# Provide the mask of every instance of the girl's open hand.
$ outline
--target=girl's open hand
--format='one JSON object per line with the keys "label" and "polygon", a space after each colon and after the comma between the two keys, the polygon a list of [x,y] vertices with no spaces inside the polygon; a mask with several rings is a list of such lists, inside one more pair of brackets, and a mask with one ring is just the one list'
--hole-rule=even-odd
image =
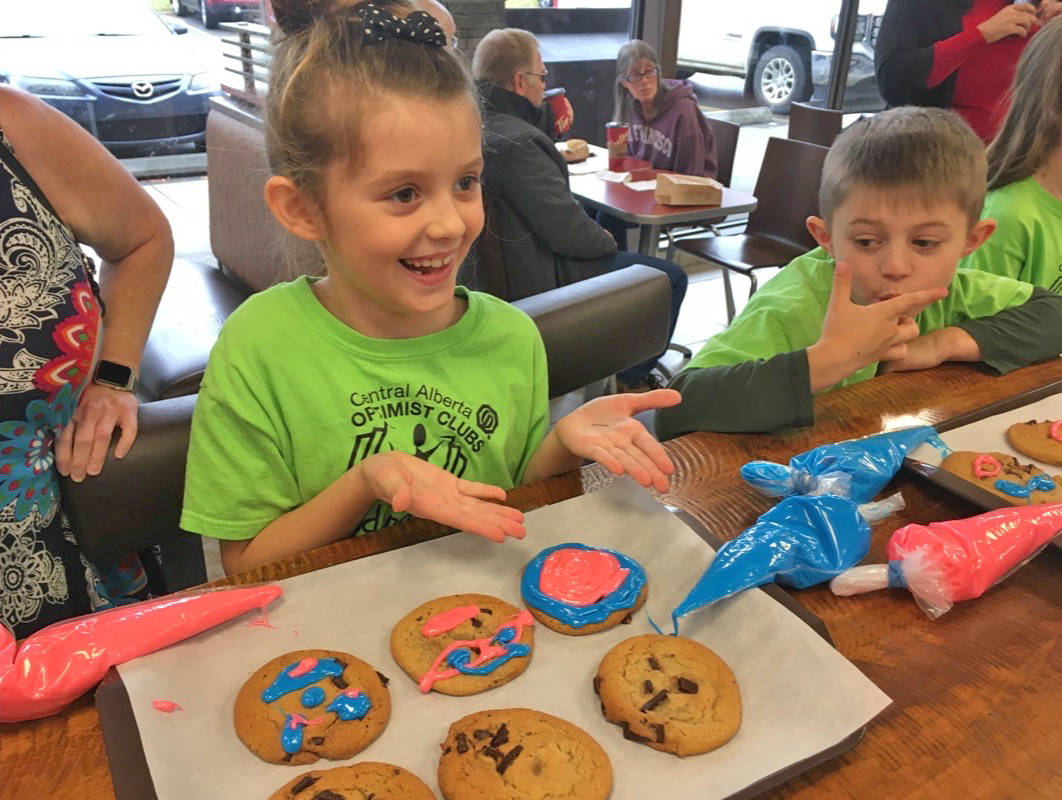
{"label": "girl's open hand", "polygon": [[403,512],[482,536],[493,541],[502,542],[506,536],[524,538],[523,512],[491,501],[505,501],[506,491],[498,487],[459,478],[439,467],[405,453],[393,452],[374,455],[358,465],[372,494],[390,505],[395,512]]}
{"label": "girl's open hand", "polygon": [[681,402],[681,395],[673,389],[660,389],[640,394],[624,394],[604,396],[590,401],[559,421],[554,430],[559,441],[571,454],[596,461],[616,475],[628,474],[642,486],[652,486],[661,492],[666,492],[675,469],[663,446],[632,415],[651,409],[671,407]]}

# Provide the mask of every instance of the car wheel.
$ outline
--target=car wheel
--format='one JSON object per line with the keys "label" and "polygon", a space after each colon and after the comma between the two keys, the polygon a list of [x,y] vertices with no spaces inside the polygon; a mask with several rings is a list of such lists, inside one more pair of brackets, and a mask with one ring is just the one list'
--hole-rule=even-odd
{"label": "car wheel", "polygon": [[219,18],[218,13],[209,7],[208,0],[200,0],[200,5],[201,19],[205,28],[210,29],[214,29],[218,28],[219,22]]}
{"label": "car wheel", "polygon": [[767,49],[760,57],[756,65],[753,77],[753,92],[758,102],[777,114],[787,114],[792,103],[806,100],[811,95],[810,66],[798,51],[788,46],[778,45]]}
{"label": "car wheel", "polygon": [[180,0],[171,0],[171,5],[173,13],[177,16],[182,17],[187,16],[189,12]]}

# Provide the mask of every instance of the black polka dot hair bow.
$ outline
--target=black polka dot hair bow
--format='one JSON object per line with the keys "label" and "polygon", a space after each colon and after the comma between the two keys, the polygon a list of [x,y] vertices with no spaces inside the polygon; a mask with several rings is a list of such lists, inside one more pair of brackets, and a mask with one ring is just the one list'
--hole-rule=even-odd
{"label": "black polka dot hair bow", "polygon": [[370,3],[359,9],[359,18],[363,28],[364,41],[368,44],[376,44],[387,38],[391,38],[440,47],[445,47],[448,43],[446,34],[432,16],[422,11],[414,11],[404,18],[397,17],[388,11]]}

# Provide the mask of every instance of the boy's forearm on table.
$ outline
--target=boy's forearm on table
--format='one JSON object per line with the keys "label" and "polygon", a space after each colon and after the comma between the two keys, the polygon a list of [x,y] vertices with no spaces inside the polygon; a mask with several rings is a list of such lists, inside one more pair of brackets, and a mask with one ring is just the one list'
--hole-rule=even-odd
{"label": "boy's forearm on table", "polygon": [[807,351],[801,350],[778,355],[766,360],[757,360],[731,365],[686,369],[670,384],[684,395],[682,405],[656,411],[655,426],[657,435],[663,440],[694,431],[735,432],[766,432],[792,426],[807,426],[814,422],[813,397],[809,381]]}
{"label": "boy's forearm on table", "polygon": [[1062,297],[1036,286],[1027,302],[990,316],[966,321],[957,326],[971,336],[978,346],[980,361],[1002,374],[1033,363],[1057,356],[1062,352]]}

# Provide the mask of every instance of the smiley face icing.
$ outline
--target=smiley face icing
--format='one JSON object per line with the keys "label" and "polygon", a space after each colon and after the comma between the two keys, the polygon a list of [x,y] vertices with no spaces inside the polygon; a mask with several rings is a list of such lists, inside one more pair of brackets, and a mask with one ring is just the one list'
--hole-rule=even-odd
{"label": "smiley face icing", "polygon": [[347,653],[322,650],[303,650],[278,656],[254,672],[242,687],[234,706],[234,722],[237,735],[251,751],[264,760],[272,763],[298,765],[314,763],[320,758],[345,761],[369,745],[384,730],[390,715],[390,701],[386,678],[368,664]]}

